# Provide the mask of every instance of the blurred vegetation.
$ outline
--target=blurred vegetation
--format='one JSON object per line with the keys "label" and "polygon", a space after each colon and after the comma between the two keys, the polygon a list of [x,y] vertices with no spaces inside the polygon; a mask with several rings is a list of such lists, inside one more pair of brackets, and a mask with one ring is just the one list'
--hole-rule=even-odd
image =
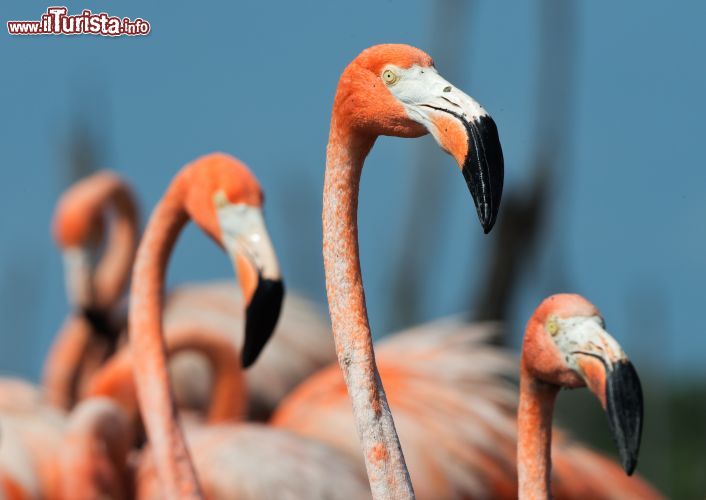
{"label": "blurred vegetation", "polygon": [[64,160],[59,166],[62,176],[62,189],[102,168],[106,168],[111,131],[110,102],[106,95],[105,87],[94,82],[90,84],[83,83],[74,88],[72,98],[72,107],[73,113],[70,119],[69,132],[64,144],[60,148],[59,157]]}

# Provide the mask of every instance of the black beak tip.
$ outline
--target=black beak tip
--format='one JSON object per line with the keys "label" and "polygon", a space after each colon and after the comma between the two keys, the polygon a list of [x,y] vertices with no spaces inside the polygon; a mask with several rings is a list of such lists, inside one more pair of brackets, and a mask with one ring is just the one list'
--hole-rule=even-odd
{"label": "black beak tip", "polygon": [[607,410],[611,432],[618,448],[621,463],[627,475],[632,475],[636,468],[640,445],[643,421],[643,399],[640,381],[634,366],[629,361],[620,361],[609,370],[606,390]]}
{"label": "black beak tip", "polygon": [[499,210],[504,181],[504,159],[496,125],[490,116],[486,115],[472,121],[465,122],[469,138],[468,152],[462,168],[462,173],[473,198],[477,211],[479,219],[486,235],[491,231],[495,223]]}
{"label": "black beak tip", "polygon": [[247,307],[244,343],[241,355],[241,363],[243,368],[248,368],[256,361],[275,329],[280,314],[284,293],[284,286],[282,280],[273,280],[261,278],[250,302]]}
{"label": "black beak tip", "polygon": [[489,234],[494,226],[496,218],[491,215],[489,205],[485,204],[478,209],[480,219],[484,234]]}
{"label": "black beak tip", "polygon": [[245,347],[241,355],[241,364],[242,368],[246,369],[253,365],[257,358],[257,356],[250,353],[246,352]]}
{"label": "black beak tip", "polygon": [[623,457],[621,453],[621,463],[626,474],[630,476],[634,473],[637,463],[637,456],[629,455],[627,454]]}

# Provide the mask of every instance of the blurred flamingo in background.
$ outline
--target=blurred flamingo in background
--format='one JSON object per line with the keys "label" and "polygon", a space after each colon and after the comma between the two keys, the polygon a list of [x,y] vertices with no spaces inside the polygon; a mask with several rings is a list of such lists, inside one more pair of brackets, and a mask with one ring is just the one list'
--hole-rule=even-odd
{"label": "blurred flamingo in background", "polygon": [[45,492],[52,491],[51,473],[54,466],[54,457],[60,446],[65,417],[62,411],[43,404],[40,391],[34,386],[19,379],[3,378],[0,382],[0,455],[0,476],[2,480],[0,493],[12,499],[39,498]]}
{"label": "blurred flamingo in background", "polygon": [[[284,300],[276,334],[270,340],[256,363],[245,372],[247,387],[247,416],[249,420],[265,421],[288,393],[311,374],[325,367],[336,358],[329,327],[318,307],[300,295],[288,293]],[[242,346],[244,334],[245,306],[242,294],[233,283],[216,282],[202,285],[194,284],[178,287],[169,293],[165,303],[164,326],[168,340],[171,330],[194,330],[207,329],[213,334],[218,333],[229,341],[234,346]],[[203,410],[208,406],[208,398],[214,378],[209,368],[210,362],[195,350],[184,349],[170,360],[170,371],[175,395],[180,407]]]}
{"label": "blurred flamingo in background", "polygon": [[163,290],[167,261],[180,230],[190,219],[227,251],[237,269],[246,307],[245,339],[241,356],[243,366],[247,367],[254,362],[267,341],[277,321],[283,293],[277,260],[266,231],[261,209],[263,197],[258,182],[243,164],[225,154],[213,154],[197,159],[179,172],[154,210],[138,250],[130,298],[129,331],[138,398],[157,478],[150,483],[150,475],[140,474],[140,495],[149,496],[159,491],[169,498],[197,498],[202,496],[194,465],[202,477],[205,493],[216,498],[232,498],[235,494],[248,498],[290,496],[305,498],[359,498],[367,493],[367,486],[360,478],[347,457],[329,446],[284,431],[253,424],[238,424],[200,427],[186,433],[191,441],[195,462],[191,460],[183,432],[175,412],[175,402],[169,386],[162,324]]}
{"label": "blurred flamingo in background", "polygon": [[131,431],[125,415],[115,404],[108,401],[89,400],[80,404],[69,414],[45,404],[38,389],[24,382],[14,379],[2,379],[0,383],[0,390],[3,396],[0,406],[0,498],[17,499],[42,498],[73,499],[78,495],[82,498],[100,498],[99,492],[115,499],[131,498],[132,478],[127,461],[127,453],[131,444]]}
{"label": "blurred flamingo in background", "polygon": [[[37,482],[41,482],[40,489],[44,497],[72,499],[78,495],[82,498],[103,498],[122,499],[135,497],[135,468],[138,464],[150,462],[138,448],[140,426],[136,392],[132,374],[132,358],[126,345],[91,377],[85,400],[75,406],[65,419],[57,410],[47,409],[56,417],[52,445],[41,449],[37,440],[31,439],[35,446],[8,448],[14,454],[25,449],[29,463],[35,462],[38,457],[50,466],[30,466],[28,470],[36,470]],[[231,341],[219,332],[211,332],[203,328],[194,331],[186,329],[169,331],[166,345],[171,356],[185,349],[197,352],[208,358],[213,367],[214,377],[212,399],[206,420],[209,425],[243,419],[247,402],[244,379],[237,353]],[[20,382],[6,381],[0,388],[14,395],[13,408],[26,410],[22,416],[31,418],[42,417],[40,393],[35,389]],[[203,421],[197,415],[189,412],[187,422],[194,424]],[[143,465],[142,477],[150,476],[148,467]],[[4,415],[0,411],[0,422],[4,421]],[[16,429],[10,425],[9,432]]]}
{"label": "blurred flamingo in background", "polygon": [[[137,202],[127,182],[116,173],[104,170],[75,183],[60,197],[54,217],[53,230],[56,241],[64,256],[69,301],[75,310],[67,319],[48,356],[44,373],[44,386],[48,403],[68,410],[78,400],[83,398],[92,375],[118,347],[126,321],[126,309],[121,299],[129,278],[137,245]],[[266,420],[282,398],[299,382],[335,359],[332,339],[327,325],[318,309],[307,299],[291,294],[284,303],[279,331],[257,365],[247,372],[250,400],[247,406],[250,419]],[[217,283],[183,285],[170,292],[165,309],[165,323],[168,330],[207,327],[238,345],[243,344],[243,300],[240,290],[230,283]],[[202,354],[181,348],[170,364],[175,393],[180,407],[205,410],[212,379],[208,362]],[[107,222],[109,229],[103,259],[93,267],[91,254],[98,249]]]}
{"label": "blurred flamingo in background", "polygon": [[[203,326],[196,328],[182,326],[178,328],[165,328],[165,339],[168,356],[171,358],[184,351],[189,351],[206,358],[209,362],[213,380],[210,401],[206,401],[205,422],[212,424],[244,420],[247,409],[247,391],[237,352],[231,341],[219,331],[212,331]],[[87,398],[107,397],[115,401],[126,414],[133,420],[139,417],[137,394],[133,373],[133,355],[127,345],[106,363],[92,378],[86,393]],[[187,410],[187,414],[196,416],[195,412]],[[210,395],[207,391],[205,399]]]}
{"label": "blurred flamingo in background", "polygon": [[[68,409],[75,403],[86,381],[102,362],[114,352],[124,325],[125,311],[120,312],[119,304],[126,287],[134,259],[138,237],[138,215],[133,195],[127,184],[115,173],[104,169],[76,183],[62,195],[56,207],[53,224],[54,238],[63,255],[68,298],[72,311],[58,335],[49,353],[44,372],[44,384],[47,400],[57,407]],[[94,265],[95,255],[100,247],[107,223],[109,228],[102,258]]]}
{"label": "blurred flamingo in background", "polygon": [[93,398],[81,402],[72,411],[66,424],[62,441],[56,456],[55,471],[55,489],[45,496],[49,498],[60,498],[64,499],[81,498],[91,499],[106,498],[117,500],[133,498],[134,492],[134,475],[128,459],[133,440],[133,428],[127,415],[111,400],[104,398]]}
{"label": "blurred flamingo in background", "polygon": [[[214,341],[210,349],[218,356],[221,369],[215,368],[214,378],[215,386],[222,388],[212,394],[211,407],[205,420],[192,413],[180,412],[190,453],[206,498],[216,499],[241,498],[259,499],[269,497],[356,499],[369,498],[369,491],[364,475],[355,467],[354,459],[323,443],[282,430],[255,424],[233,423],[242,417],[242,411],[218,412],[233,405],[233,400],[245,404],[244,385],[236,382],[243,379],[239,359],[231,342],[223,344],[221,335],[209,335],[200,329],[197,335],[201,345]],[[148,445],[139,457],[136,477],[137,498],[151,499],[160,497],[164,489],[158,477],[151,449]],[[193,342],[186,333],[183,338],[186,343]],[[171,334],[166,334],[167,343],[172,345]],[[229,383],[227,379],[235,379],[236,383]]]}
{"label": "blurred flamingo in background", "polygon": [[333,106],[326,164],[323,204],[323,250],[328,300],[338,359],[349,393],[374,498],[412,498],[414,494],[392,418],[376,366],[366,309],[359,257],[357,233],[357,210],[359,183],[364,161],[378,136],[418,137],[430,132],[442,148],[456,159],[473,197],[481,223],[486,233],[491,229],[497,216],[503,185],[503,160],[496,127],[492,119],[478,103],[443,79],[434,67],[431,57],[418,49],[405,45],[378,45],[365,50],[348,65],[340,78]]}
{"label": "blurred flamingo in background", "polygon": [[[345,456],[341,459],[338,452],[306,438],[294,436],[285,431],[250,425],[226,426],[222,424],[242,420],[247,402],[239,358],[232,343],[218,332],[211,332],[206,328],[200,327],[194,330],[164,330],[169,357],[179,354],[180,349],[202,352],[212,363],[214,375],[214,387],[208,413],[204,419],[193,413],[180,412],[195,465],[204,486],[206,496],[210,498],[229,498],[236,492],[248,491],[254,498],[259,498],[266,492],[273,495],[285,477],[291,494],[297,493],[297,497],[326,498],[331,496],[334,487],[329,474],[343,475],[337,498],[364,498],[369,495],[364,473],[354,466],[354,459]],[[116,401],[127,414],[133,417],[138,413],[136,389],[132,374],[132,357],[128,348],[123,348],[91,379],[88,397],[107,396]],[[151,452],[148,447],[145,452],[139,454],[136,476],[138,498],[156,498],[161,490]],[[302,490],[291,490],[292,485],[305,481],[308,485]],[[271,469],[270,464],[276,464],[276,474]]]}

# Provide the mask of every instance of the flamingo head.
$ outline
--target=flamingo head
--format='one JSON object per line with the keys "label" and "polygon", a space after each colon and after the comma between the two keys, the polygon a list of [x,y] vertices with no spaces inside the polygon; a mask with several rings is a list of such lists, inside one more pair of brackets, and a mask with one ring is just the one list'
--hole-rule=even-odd
{"label": "flamingo head", "polygon": [[228,155],[216,153],[198,159],[184,169],[177,184],[184,192],[186,210],[196,224],[227,251],[236,269],[246,306],[245,338],[241,356],[243,368],[252,365],[269,339],[278,321],[284,294],[284,288],[275,251],[267,231],[262,208],[264,197],[257,179],[243,163]]}
{"label": "flamingo head", "polygon": [[104,193],[107,185],[123,185],[123,181],[112,171],[103,170],[77,182],[62,195],[57,204],[52,223],[52,234],[56,245],[61,250],[63,261],[67,296],[70,305],[82,314],[97,332],[107,332],[111,329],[107,312],[105,308],[106,304],[101,303],[95,289],[95,279],[97,263],[105,235],[107,211]]}
{"label": "flamingo head", "polygon": [[617,342],[605,329],[604,321],[596,307],[581,296],[572,294],[558,294],[545,299],[535,312],[528,325],[523,347],[522,362],[524,369],[538,379],[555,386],[571,388],[587,386],[598,398],[607,414],[611,431],[618,448],[622,464],[627,474],[631,475],[636,466],[640,443],[643,419],[643,401],[641,384],[635,369]]}
{"label": "flamingo head", "polygon": [[405,137],[418,137],[430,132],[442,149],[454,157],[462,172],[474,201],[481,224],[486,234],[492,229],[498,213],[503,186],[504,162],[496,125],[487,112],[472,98],[451,84],[438,73],[430,56],[418,49],[407,45],[388,44],[374,46],[363,51],[346,69],[341,77],[336,97],[336,119],[345,120],[352,129],[364,135],[385,135]]}

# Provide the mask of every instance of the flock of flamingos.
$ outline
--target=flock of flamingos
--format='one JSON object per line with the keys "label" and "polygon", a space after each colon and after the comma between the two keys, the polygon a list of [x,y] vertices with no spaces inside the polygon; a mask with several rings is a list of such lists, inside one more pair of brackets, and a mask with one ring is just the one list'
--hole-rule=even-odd
{"label": "flock of flamingos", "polygon": [[[197,159],[177,172],[139,236],[138,210],[129,185],[113,172],[101,171],[74,184],[59,199],[53,223],[54,237],[64,256],[70,312],[48,356],[41,389],[15,379],[0,379],[0,499],[202,498],[343,499],[550,498],[661,498],[658,492],[634,473],[642,428],[642,394],[637,374],[619,345],[606,331],[598,309],[581,296],[565,294],[545,298],[528,322],[521,356],[519,394],[513,381],[517,365],[512,354],[488,342],[496,326],[445,319],[398,333],[373,346],[366,309],[358,251],[357,214],[359,182],[364,160],[379,135],[418,137],[430,132],[443,150],[454,156],[470,189],[484,232],[490,232],[499,210],[505,169],[496,125],[480,104],[439,76],[428,54],[407,45],[378,45],[365,50],[348,65],[340,79],[333,106],[323,194],[323,251],[331,327],[306,300],[285,292],[275,251],[265,228],[262,188],[250,169],[230,155],[215,153]],[[237,271],[239,288],[226,283],[182,287],[164,294],[167,262],[181,230],[191,220],[226,252]],[[619,463],[581,445],[552,427],[553,404],[561,387],[587,386],[604,407],[619,454]]]}

